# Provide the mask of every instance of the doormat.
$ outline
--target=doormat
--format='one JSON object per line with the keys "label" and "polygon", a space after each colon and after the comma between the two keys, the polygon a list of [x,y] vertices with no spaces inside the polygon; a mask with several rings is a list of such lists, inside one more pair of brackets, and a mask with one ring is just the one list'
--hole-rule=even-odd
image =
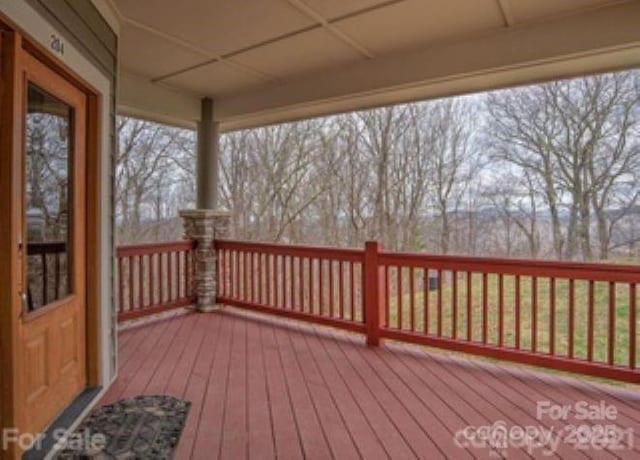
{"label": "doormat", "polygon": [[128,459],[171,459],[186,420],[191,403],[169,396],[139,396],[134,398],[121,400],[113,404],[100,407],[89,415],[68,439],[65,448],[56,458],[65,460],[88,459],[104,460],[113,459],[121,460]]}

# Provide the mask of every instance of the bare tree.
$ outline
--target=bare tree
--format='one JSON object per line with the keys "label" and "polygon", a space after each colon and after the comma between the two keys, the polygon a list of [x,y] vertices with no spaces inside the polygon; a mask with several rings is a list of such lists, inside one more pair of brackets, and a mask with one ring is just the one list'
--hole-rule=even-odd
{"label": "bare tree", "polygon": [[[493,93],[489,95],[487,107],[494,136],[493,151],[495,159],[508,162],[535,176],[534,183],[542,186],[552,225],[555,257],[571,259],[580,256],[585,259],[593,258],[592,230],[593,214],[596,216],[600,258],[607,258],[610,235],[615,222],[608,217],[607,211],[613,205],[616,192],[636,174],[639,153],[637,137],[632,135],[638,124],[638,94],[635,90],[638,77],[636,71],[594,76]],[[617,206],[634,206],[638,194],[628,202]],[[561,211],[567,209],[567,225],[563,225]]]}
{"label": "bare tree", "polygon": [[[220,204],[233,212],[232,230],[236,238],[320,244],[360,246],[367,238],[379,238],[389,249],[515,256],[567,258],[609,258],[611,250],[633,252],[637,246],[640,223],[640,85],[637,71],[629,71],[497,91],[484,94],[394,106],[225,134],[221,138],[221,163]],[[178,209],[193,205],[195,193],[195,139],[194,132],[121,117],[118,124],[120,150],[117,159],[117,217],[121,240],[161,239],[179,235]]]}

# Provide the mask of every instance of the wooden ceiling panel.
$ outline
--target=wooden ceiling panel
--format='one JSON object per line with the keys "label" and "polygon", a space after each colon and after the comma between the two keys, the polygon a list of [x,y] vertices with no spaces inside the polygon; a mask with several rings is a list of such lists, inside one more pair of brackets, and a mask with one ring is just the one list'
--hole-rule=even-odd
{"label": "wooden ceiling panel", "polygon": [[[153,78],[205,61],[207,57],[156,35],[125,23],[121,28],[120,41],[128,46],[120,46],[120,58],[121,66],[128,72],[140,76]],[[139,51],[144,48],[144,52]]]}
{"label": "wooden ceiling panel", "polygon": [[281,79],[285,79],[313,71],[359,60],[361,56],[353,49],[336,38],[324,29],[315,29],[308,32],[256,49],[235,56],[233,60]]}
{"label": "wooden ceiling panel", "polygon": [[153,2],[137,0],[114,0],[121,14],[126,17],[202,48],[209,50],[216,55],[222,55],[291,33],[312,25],[313,21],[285,1],[278,0],[190,0],[185,2],[173,0],[154,0]]}
{"label": "wooden ceiling panel", "polygon": [[463,37],[482,31],[504,27],[504,19],[496,0],[475,0],[471,2],[467,0],[408,0],[390,6],[335,22],[336,27],[375,53],[384,54],[403,49],[411,49],[459,37]]}

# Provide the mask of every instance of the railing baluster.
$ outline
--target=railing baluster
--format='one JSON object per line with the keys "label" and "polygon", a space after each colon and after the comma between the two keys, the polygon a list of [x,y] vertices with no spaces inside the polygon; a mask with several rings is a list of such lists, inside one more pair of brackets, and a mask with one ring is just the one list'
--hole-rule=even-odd
{"label": "railing baluster", "polygon": [[385,288],[385,327],[389,328],[391,325],[390,315],[391,311],[391,298],[390,277],[389,273],[390,269],[390,266],[386,265],[384,266]]}
{"label": "railing baluster", "polygon": [[287,309],[287,255],[281,253],[280,258],[280,280],[281,298],[280,296],[281,302],[281,306],[283,309]]}
{"label": "railing baluster", "polygon": [[515,348],[519,350],[521,346],[520,331],[521,333],[521,280],[520,275],[516,275],[515,280],[515,306],[514,304],[515,312]]}
{"label": "railing baluster", "polygon": [[234,297],[237,299],[241,299],[241,285],[240,268],[241,252],[236,250],[234,255],[235,273],[235,283],[234,281],[235,289],[235,293]]}
{"label": "railing baluster", "polygon": [[[189,251],[182,251],[182,265],[184,272],[180,281],[182,284],[182,292],[185,299],[189,296],[189,290],[187,282],[189,275],[189,267],[188,263],[189,257]],[[224,257],[222,260],[222,276],[224,276]],[[220,255],[222,258],[222,250]],[[224,277],[222,282],[224,285]]]}
{"label": "railing baluster", "polygon": [[[186,251],[181,251],[180,256],[181,271],[180,274],[180,283],[182,295],[182,299],[188,298],[187,278],[188,268],[187,263],[187,259],[188,251],[184,250]],[[224,271],[223,260],[224,259],[220,260],[221,266],[221,276],[224,276]],[[220,295],[218,292],[220,288],[217,287],[216,295]],[[222,277],[221,284],[224,284],[224,279]],[[221,258],[221,253],[216,256]]]}
{"label": "railing baluster", "polygon": [[228,297],[236,299],[235,290],[237,284],[235,281],[235,252],[232,248],[228,252],[228,259],[229,269],[228,274],[229,280],[228,293]]}
{"label": "railing baluster", "polygon": [[272,264],[272,254],[266,254],[265,274],[266,278],[266,283],[265,287],[266,295],[266,305],[272,305],[272,294],[271,283],[272,279],[271,274],[272,272],[271,268]]}
{"label": "railing baluster", "polygon": [[282,278],[282,306],[284,309],[288,309],[288,291],[287,284],[288,280],[287,275],[287,262],[289,257],[283,254],[281,260]]}
{"label": "railing baluster", "polygon": [[155,273],[154,266],[155,254],[150,254],[149,257],[149,305],[155,305],[154,286]]}
{"label": "railing baluster", "polygon": [[[192,250],[190,249],[185,251],[185,297],[192,296],[191,279],[192,265],[192,258],[191,260]],[[225,289],[225,296],[227,292]]]}
{"label": "railing baluster", "polygon": [[172,279],[173,279],[172,275],[173,271],[173,260],[172,262],[173,256],[172,258],[173,253],[170,251],[166,253],[167,255],[167,272],[168,292],[169,300],[171,303],[174,299],[173,292],[173,284]]}
{"label": "railing baluster", "polygon": [[403,327],[403,309],[402,276],[402,267],[397,265],[396,270],[396,277],[397,291],[396,295],[397,299],[396,305],[397,311],[397,328],[402,331]]}
{"label": "railing baluster", "polygon": [[429,322],[430,294],[430,290],[429,269],[425,267],[423,270],[423,325],[424,333],[427,334],[429,333]]}
{"label": "railing baluster", "polygon": [[499,320],[498,329],[498,344],[501,348],[504,344],[504,275],[500,272],[498,282],[498,294],[499,298],[498,303],[498,322]]}
{"label": "railing baluster", "polygon": [[275,305],[277,308],[281,308],[280,301],[280,285],[279,281],[280,275],[280,263],[279,265],[280,255],[275,253],[274,258],[274,277],[275,275],[274,281],[275,301]]}
{"label": "railing baluster", "polygon": [[467,341],[473,341],[473,311],[472,286],[473,272],[468,271],[466,277],[466,289],[467,299],[466,303],[467,309]]}
{"label": "railing baluster", "polygon": [[242,300],[241,271],[240,273],[241,268],[241,264],[242,252],[237,249],[234,254],[234,264],[235,278],[234,282],[235,290],[234,298],[238,300]]}
{"label": "railing baluster", "polygon": [[256,295],[256,304],[263,304],[263,272],[262,267],[263,255],[260,251],[255,253],[256,261],[255,259],[256,267],[256,275],[257,283],[256,290],[257,288]]}
{"label": "railing baluster", "polygon": [[252,264],[252,274],[253,280],[252,284],[253,294],[253,303],[257,304],[261,304],[261,271],[260,267],[261,261],[261,253],[253,251],[251,256]]}
{"label": "railing baluster", "polygon": [[289,260],[290,292],[290,308],[291,310],[295,310],[295,287],[294,264],[294,258],[293,256],[289,256]]}
{"label": "railing baluster", "polygon": [[[550,285],[549,286],[549,353],[553,356],[555,353],[555,309],[556,304],[555,300],[556,290],[556,280],[552,276],[549,280]],[[569,333],[568,344],[570,357],[572,352],[572,335],[573,334]],[[569,323],[571,320],[569,317]]]}
{"label": "railing baluster", "polygon": [[260,261],[259,258],[260,254],[252,250],[251,257],[251,265],[252,281],[253,303],[260,304],[260,286],[259,265]]}
{"label": "railing baluster", "polygon": [[443,284],[442,283],[442,273],[443,275],[442,269],[438,269],[437,274],[437,304],[438,312],[437,333],[438,337],[442,337],[443,319],[443,301],[442,288]]}
{"label": "railing baluster", "polygon": [[595,288],[595,284],[593,280],[589,280],[588,287],[588,313],[587,336],[587,357],[588,361],[593,361],[594,349],[594,316],[595,310],[594,306]]}
{"label": "railing baluster", "polygon": [[344,319],[344,262],[338,260],[339,276],[339,309],[340,319]]}
{"label": "railing baluster", "polygon": [[318,294],[318,314],[323,315],[325,311],[324,298],[324,261],[320,257],[318,260],[318,290],[320,291]]}
{"label": "railing baluster", "polygon": [[166,287],[163,281],[164,277],[164,254],[160,252],[158,255],[159,268],[158,273],[159,297],[159,303],[164,303],[166,299],[165,298]]}
{"label": "railing baluster", "polygon": [[298,278],[297,276],[298,284],[298,298],[299,296],[298,311],[304,312],[304,278],[305,280],[304,273],[304,257],[298,257]]}
{"label": "railing baluster", "polygon": [[133,264],[134,256],[128,257],[129,277],[129,287],[128,285],[129,293],[129,306],[128,310],[131,311],[135,310],[134,303],[134,269]]}
{"label": "railing baluster", "polygon": [[309,313],[313,314],[315,310],[314,309],[314,299],[315,295],[314,294],[315,290],[314,275],[314,259],[310,257],[308,260],[309,272]]}
{"label": "railing baluster", "polygon": [[226,296],[226,270],[225,249],[216,249],[217,257],[219,261],[220,267],[219,276],[220,282],[217,287],[217,296]]}
{"label": "railing baluster", "polygon": [[253,256],[255,260],[254,261],[255,266],[253,272],[256,278],[255,283],[255,296],[254,303],[260,304],[264,304],[263,295],[263,254],[260,252],[254,252]]}
{"label": "railing baluster", "polygon": [[354,262],[350,262],[349,267],[350,265],[350,279],[349,283],[350,289],[349,288],[350,296],[350,318],[353,322],[355,319],[355,278],[354,274],[355,266]]}
{"label": "railing baluster", "polygon": [[636,307],[637,309],[636,300],[636,284],[632,282],[629,286],[629,357],[629,366],[632,370],[636,368]]}
{"label": "railing baluster", "polygon": [[[181,298],[181,285],[180,281],[181,267],[181,255],[180,251],[174,251],[174,257],[175,267],[173,271],[173,279],[172,283],[174,284],[175,288],[175,294],[174,296],[176,301],[179,301]],[[216,257],[216,276],[218,276],[219,271],[218,267],[219,265],[219,261]]]}
{"label": "railing baluster", "polygon": [[[574,355],[574,336],[575,308],[575,284],[574,279],[569,279],[569,309],[568,313],[569,317],[568,326],[568,356],[573,359]],[[555,308],[555,302],[554,305]]]}
{"label": "railing baluster", "polygon": [[226,296],[230,298],[235,298],[234,291],[235,284],[234,281],[234,250],[230,249],[226,251],[227,256],[228,270],[228,285],[226,289]]}
{"label": "railing baluster", "polygon": [[488,275],[485,271],[482,274],[482,342],[486,344],[488,341]]}
{"label": "railing baluster", "polygon": [[452,279],[452,290],[451,294],[452,296],[451,300],[452,304],[452,327],[451,336],[456,340],[458,335],[457,332],[457,320],[458,312],[457,308],[458,306],[457,277],[457,271],[453,270],[451,273]]}
{"label": "railing baluster", "polygon": [[410,328],[412,332],[415,332],[415,285],[414,287],[415,282],[414,278],[415,278],[414,268],[410,266],[409,280],[410,302],[409,309],[410,307]]}
{"label": "railing baluster", "polygon": [[532,275],[531,280],[531,321],[532,325],[531,334],[531,350],[536,353],[537,349],[537,293],[537,277]]}
{"label": "railing baluster", "polygon": [[138,258],[138,293],[139,305],[138,303],[139,308],[144,308],[145,304],[144,303],[144,279],[143,281],[144,275],[144,255],[140,255]]}
{"label": "railing baluster", "polygon": [[616,298],[615,283],[612,281],[609,282],[608,305],[608,341],[607,339],[608,347],[608,364],[613,366],[615,359],[615,324],[616,320],[615,303]]}
{"label": "railing baluster", "polygon": [[250,287],[251,287],[249,279],[249,251],[243,251],[243,260],[242,264],[243,278],[243,291],[242,300],[246,301],[250,301]]}
{"label": "railing baluster", "polygon": [[332,318],[334,317],[335,309],[334,300],[335,302],[334,293],[334,261],[331,259],[328,260],[329,274],[329,295],[330,301],[329,305],[330,311],[330,317]]}
{"label": "railing baluster", "polygon": [[246,284],[245,291],[246,301],[253,303],[254,299],[254,287],[253,264],[253,256],[252,251],[248,250],[249,251],[245,251],[245,267],[244,265],[245,272]]}
{"label": "railing baluster", "polygon": [[118,264],[118,288],[119,308],[119,312],[124,312],[124,279],[123,260],[122,256],[117,258]]}

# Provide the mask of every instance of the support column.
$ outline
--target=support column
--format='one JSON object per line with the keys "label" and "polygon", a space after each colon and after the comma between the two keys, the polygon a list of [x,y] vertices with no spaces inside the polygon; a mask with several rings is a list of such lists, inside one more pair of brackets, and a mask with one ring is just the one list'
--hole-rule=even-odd
{"label": "support column", "polygon": [[219,123],[214,121],[213,116],[213,100],[210,98],[204,98],[201,102],[201,119],[198,124],[197,135],[197,159],[196,176],[197,190],[197,209],[216,209],[218,200],[219,172]]}
{"label": "support column", "polygon": [[180,212],[185,228],[185,238],[195,241],[193,284],[192,288],[196,298],[196,307],[198,311],[209,312],[217,309],[216,299],[217,289],[217,260],[214,248],[214,239],[229,237],[230,221],[230,213],[226,211],[216,211],[204,209],[186,210]]}
{"label": "support column", "polygon": [[198,311],[206,312],[216,310],[217,278],[217,264],[214,243],[214,239],[228,237],[230,228],[230,212],[218,209],[219,163],[219,131],[218,123],[213,120],[213,101],[209,98],[203,98],[201,104],[201,119],[198,125],[197,146],[197,205],[195,210],[185,210],[180,212],[184,225],[186,239],[192,239],[195,243],[194,260],[193,289],[196,299],[196,307]]}

